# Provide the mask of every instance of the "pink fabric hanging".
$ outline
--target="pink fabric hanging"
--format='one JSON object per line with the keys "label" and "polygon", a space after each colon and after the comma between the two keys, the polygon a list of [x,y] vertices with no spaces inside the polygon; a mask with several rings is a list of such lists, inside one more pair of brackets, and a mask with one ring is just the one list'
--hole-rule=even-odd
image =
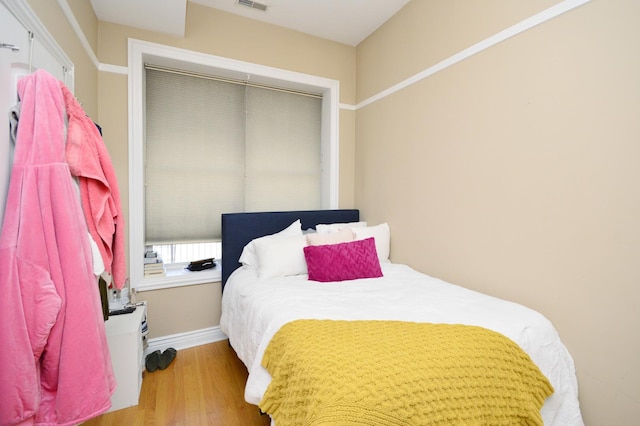
{"label": "pink fabric hanging", "polygon": [[65,160],[65,112],[61,89],[57,80],[45,71],[40,70],[20,80],[18,86],[21,108],[13,165],[0,243],[0,311],[3,315],[0,331],[0,340],[3,344],[0,354],[0,424],[76,425],[108,410],[115,384],[101,310],[97,281],[92,271],[91,253],[86,224],[75,187]]}
{"label": "pink fabric hanging", "polygon": [[82,207],[90,233],[99,248],[105,267],[106,272],[112,274],[113,283],[118,290],[124,287],[126,276],[124,218],[121,210],[119,190],[115,173],[107,150],[96,126],[67,87],[60,83],[68,119],[68,126],[66,150],[66,159],[72,174],[79,178]]}

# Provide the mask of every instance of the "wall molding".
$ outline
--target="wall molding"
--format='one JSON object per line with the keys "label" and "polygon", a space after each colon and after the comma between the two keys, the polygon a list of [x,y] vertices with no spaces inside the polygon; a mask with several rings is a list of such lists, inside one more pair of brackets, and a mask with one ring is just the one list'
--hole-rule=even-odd
{"label": "wall molding", "polygon": [[128,67],[124,66],[100,63],[98,67],[99,71],[112,73],[124,75],[128,75],[129,71]]}
{"label": "wall molding", "polygon": [[[393,94],[464,60],[497,44],[578,7],[592,0],[565,0],[557,4],[469,47],[410,77],[378,93],[355,105],[339,103],[339,109],[356,111]],[[80,31],[78,35],[90,55],[95,58],[87,42],[65,0],[58,0],[66,14],[68,9],[74,22],[69,18],[75,31]],[[106,64],[96,65],[100,71],[122,74],[128,74],[128,67]]]}
{"label": "wall molding", "polygon": [[567,12],[592,0],[565,0],[496,34],[475,44],[448,58],[387,89],[380,92],[361,102],[356,105],[356,110],[363,108],[377,101],[387,97],[432,75],[468,58],[514,36]]}
{"label": "wall molding", "polygon": [[148,346],[144,353],[146,355],[156,350],[160,350],[162,351],[170,347],[180,350],[224,340],[228,338],[221,330],[219,326],[216,326],[208,328],[158,337],[156,338],[148,339]]}
{"label": "wall molding", "polygon": [[96,68],[99,68],[99,62],[97,57],[95,53],[91,47],[81,27],[76,19],[74,14],[66,0],[57,0],[57,2],[61,8],[64,14],[79,40],[85,51]]}

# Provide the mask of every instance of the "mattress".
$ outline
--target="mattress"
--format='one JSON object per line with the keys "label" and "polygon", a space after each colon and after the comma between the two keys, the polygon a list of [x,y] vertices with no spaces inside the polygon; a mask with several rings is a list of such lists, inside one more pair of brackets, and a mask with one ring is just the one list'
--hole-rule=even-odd
{"label": "mattress", "polygon": [[555,389],[554,394],[546,400],[541,412],[545,425],[583,425],[578,400],[578,389],[573,360],[551,322],[539,313],[522,305],[473,291],[420,273],[405,265],[382,262],[383,277],[379,278],[325,283],[309,281],[307,275],[300,275],[260,280],[255,269],[240,268],[233,272],[226,284],[222,300],[221,330],[229,337],[231,345],[248,370],[249,374],[245,390],[245,399],[252,404],[259,404],[271,378],[261,364],[264,352],[272,337],[284,324],[299,319],[374,320],[391,320],[434,323],[475,325],[499,332],[517,343],[531,358]]}

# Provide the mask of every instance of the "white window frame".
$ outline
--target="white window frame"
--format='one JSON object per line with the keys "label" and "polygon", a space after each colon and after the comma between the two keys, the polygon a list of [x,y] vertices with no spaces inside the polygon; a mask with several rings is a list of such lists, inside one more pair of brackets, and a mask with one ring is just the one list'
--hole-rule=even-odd
{"label": "white window frame", "polygon": [[138,291],[143,291],[220,281],[221,272],[219,268],[197,272],[173,272],[164,277],[149,278],[144,276],[143,255],[145,250],[144,233],[145,226],[144,197],[144,177],[145,95],[145,78],[144,63],[150,63],[156,65],[188,70],[258,83],[315,93],[322,95],[321,154],[323,160],[321,208],[332,209],[338,207],[338,187],[339,103],[339,81],[331,79],[260,65],[134,39],[128,39],[128,56],[129,166],[129,252],[130,286]]}

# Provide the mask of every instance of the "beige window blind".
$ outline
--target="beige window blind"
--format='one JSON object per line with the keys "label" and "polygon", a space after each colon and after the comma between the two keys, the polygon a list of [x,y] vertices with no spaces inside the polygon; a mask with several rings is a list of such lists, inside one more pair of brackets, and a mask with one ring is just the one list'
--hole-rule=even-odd
{"label": "beige window blind", "polygon": [[215,241],[220,239],[220,214],[230,212],[321,208],[321,158],[320,153],[321,99],[290,92],[153,69],[146,69],[145,199],[145,241],[146,245]]}

